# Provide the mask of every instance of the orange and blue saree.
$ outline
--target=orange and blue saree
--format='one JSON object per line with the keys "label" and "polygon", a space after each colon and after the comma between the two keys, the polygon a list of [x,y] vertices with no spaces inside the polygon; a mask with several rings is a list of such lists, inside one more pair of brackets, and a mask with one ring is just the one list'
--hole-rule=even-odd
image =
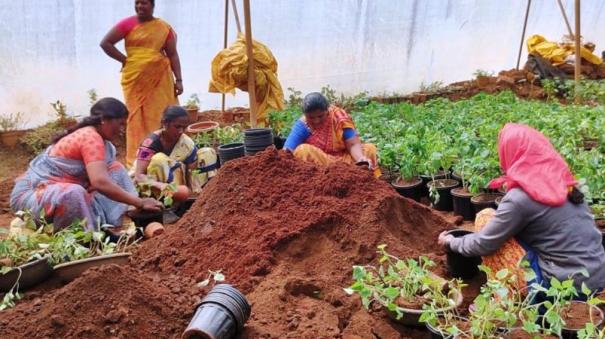
{"label": "orange and blue saree", "polygon": [[148,22],[138,23],[126,34],[125,41],[127,59],[122,71],[122,77],[121,82],[127,107],[129,111],[126,134],[127,148],[126,160],[129,167],[134,163],[138,147],[147,135],[160,127],[162,111],[169,105],[178,104],[174,89],[174,82],[171,69],[170,61],[163,51],[167,40],[173,36],[172,28],[162,20],[157,18]]}
{"label": "orange and blue saree", "polygon": [[[293,132],[288,138],[284,147],[293,151],[293,155],[298,158],[305,161],[310,161],[320,165],[326,165],[336,161],[340,161],[353,164],[354,160],[349,153],[345,141],[351,137],[356,137],[355,126],[353,121],[349,114],[344,110],[336,106],[331,105],[328,110],[328,116],[324,121],[323,125],[317,128],[312,128],[307,124],[304,116],[298,120],[293,128]],[[362,144],[362,152],[370,161],[376,177],[380,176],[380,171],[377,165],[377,154],[375,145],[371,144]]]}

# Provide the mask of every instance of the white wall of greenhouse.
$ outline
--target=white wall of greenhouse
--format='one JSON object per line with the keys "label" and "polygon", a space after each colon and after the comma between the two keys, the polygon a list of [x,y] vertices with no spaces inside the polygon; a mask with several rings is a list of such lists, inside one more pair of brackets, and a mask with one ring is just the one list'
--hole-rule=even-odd
{"label": "white wall of greenhouse", "polygon": [[[527,0],[251,0],[253,37],[269,46],[279,62],[279,78],[284,88],[293,87],[304,92],[316,90],[327,83],[338,91],[349,94],[365,91],[375,94],[407,93],[418,89],[421,83],[428,84],[435,81],[446,83],[467,79],[478,69],[493,71],[514,68]],[[50,118],[50,102],[61,98],[74,114],[86,114],[88,103],[87,91],[94,87],[101,96],[123,97],[119,83],[119,64],[105,55],[99,47],[100,38],[120,19],[134,14],[134,0],[0,0],[0,114],[21,111],[27,114],[30,125],[36,125]],[[221,95],[207,93],[211,59],[222,48],[224,0],[156,0],[156,15],[168,21],[179,35],[178,48],[182,63],[185,91],[182,101],[193,92],[200,93],[203,109],[219,108]],[[554,41],[567,32],[555,0],[533,0],[528,27],[528,35],[539,33]],[[605,0],[583,0],[582,5],[582,36],[596,43],[598,55],[605,47]],[[239,92],[235,97],[228,96],[228,106],[247,105],[247,94]],[[573,0],[563,1],[573,26]],[[235,38],[235,23],[231,16],[229,41]],[[238,0],[240,14],[243,23],[243,4]]]}

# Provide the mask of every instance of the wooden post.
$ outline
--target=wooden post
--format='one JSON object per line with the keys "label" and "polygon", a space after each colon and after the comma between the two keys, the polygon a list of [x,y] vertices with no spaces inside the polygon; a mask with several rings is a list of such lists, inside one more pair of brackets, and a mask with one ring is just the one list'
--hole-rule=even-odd
{"label": "wooden post", "polygon": [[581,7],[580,0],[575,0],[575,94],[575,102],[578,103],[580,102],[579,91],[581,68],[582,57],[581,56],[581,34],[580,11]]}
{"label": "wooden post", "polygon": [[561,0],[557,0],[558,4],[562,14],[564,20],[570,36],[570,38],[574,38],[574,34],[571,28],[567,15]]}
{"label": "wooden post", "polygon": [[531,1],[533,0],[528,0],[525,16],[523,28],[521,38],[519,50],[516,66],[516,69],[519,70],[521,57],[524,42],[526,31],[529,13],[530,11]]}
{"label": "wooden post", "polygon": [[255,128],[257,125],[257,114],[256,109],[257,105],[256,101],[255,84],[255,69],[253,53],[253,42],[252,37],[251,26],[250,5],[249,0],[243,0],[244,2],[245,31],[248,62],[248,89],[250,104],[250,123],[252,128]]}
{"label": "wooden post", "polygon": [[237,4],[236,4],[235,0],[231,0],[232,5],[234,13],[236,24],[237,29],[238,33],[240,33],[242,32],[241,27],[239,16],[237,8]]}
{"label": "wooden post", "polygon": [[[223,48],[225,49],[227,48],[228,32],[228,26],[229,6],[229,0],[225,0],[224,22],[224,39]],[[226,97],[225,93],[221,93],[221,111],[223,115],[225,111],[225,97]]]}

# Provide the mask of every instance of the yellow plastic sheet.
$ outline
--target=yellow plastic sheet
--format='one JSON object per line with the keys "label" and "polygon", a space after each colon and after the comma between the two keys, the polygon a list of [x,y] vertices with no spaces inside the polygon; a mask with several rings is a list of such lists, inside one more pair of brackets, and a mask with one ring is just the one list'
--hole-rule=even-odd
{"label": "yellow plastic sheet", "polygon": [[[560,44],[548,41],[543,36],[537,35],[530,36],[527,41],[527,45],[529,53],[535,53],[548,60],[555,66],[565,63],[565,59],[570,55],[575,54],[575,46],[572,44]],[[581,49],[581,54],[582,58],[595,65],[600,65],[603,61],[589,50],[582,46]]]}
{"label": "yellow plastic sheet", "polygon": [[[212,92],[235,94],[235,87],[243,91],[247,91],[248,79],[248,60],[246,52],[246,42],[244,34],[239,34],[235,42],[229,47],[219,52],[212,61],[212,79],[210,80],[209,91]],[[283,91],[277,77],[277,62],[270,50],[265,45],[253,40],[253,54],[255,62],[255,83],[257,106],[257,117],[258,121],[264,121],[268,111],[272,109],[277,110],[284,109]]]}

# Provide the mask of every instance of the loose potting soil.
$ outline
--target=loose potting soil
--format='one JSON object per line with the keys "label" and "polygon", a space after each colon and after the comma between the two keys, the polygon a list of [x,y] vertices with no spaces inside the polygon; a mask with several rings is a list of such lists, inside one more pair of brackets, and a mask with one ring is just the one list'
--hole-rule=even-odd
{"label": "loose potting soil", "polygon": [[[341,163],[320,167],[294,159],[289,153],[267,150],[254,156],[237,159],[226,164],[204,189],[189,212],[176,225],[170,225],[162,236],[144,242],[131,259],[131,268],[106,267],[91,271],[70,284],[41,298],[42,302],[29,301],[1,314],[0,334],[6,330],[9,337],[34,336],[109,336],[137,338],[148,337],[177,337],[183,331],[194,310],[195,304],[211,287],[197,289],[195,299],[196,283],[208,278],[209,270],[222,270],[227,282],[241,290],[252,305],[252,315],[242,335],[246,338],[376,338],[417,338],[425,335],[424,330],[403,327],[388,319],[384,311],[376,305],[369,312],[362,308],[359,296],[347,296],[342,289],[351,285],[352,265],[376,264],[376,246],[385,243],[390,253],[402,257],[428,256],[437,262],[435,273],[444,275],[444,256],[435,242],[440,231],[454,227],[427,207],[401,197],[387,184],[376,179],[367,171]],[[119,311],[119,321],[103,320]],[[53,322],[52,315],[60,316],[59,322]],[[472,282],[474,291],[481,282]]]}

